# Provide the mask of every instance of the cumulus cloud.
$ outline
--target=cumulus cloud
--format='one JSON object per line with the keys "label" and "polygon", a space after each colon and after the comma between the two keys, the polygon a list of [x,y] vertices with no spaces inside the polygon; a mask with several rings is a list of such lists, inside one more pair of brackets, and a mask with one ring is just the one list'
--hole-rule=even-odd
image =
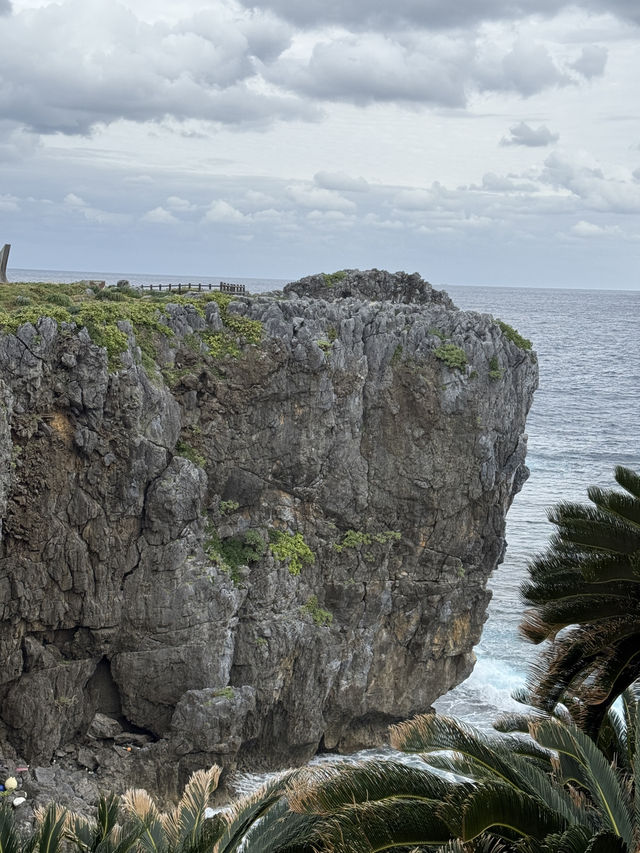
{"label": "cumulus cloud", "polygon": [[512,146],[514,145],[532,147],[545,147],[558,141],[560,135],[552,133],[544,124],[535,129],[524,122],[520,123],[510,128],[510,136],[502,138],[500,144],[504,146]]}
{"label": "cumulus cloud", "polygon": [[376,33],[344,34],[315,42],[310,53],[284,57],[264,73],[269,80],[285,89],[314,98],[348,102],[360,105],[376,102],[397,102],[430,104],[456,108],[465,106],[471,91],[512,91],[527,97],[552,86],[566,86],[575,82],[558,64],[545,45],[521,37],[505,47],[498,47],[488,34],[467,33],[439,34],[420,32],[391,35]]}
{"label": "cumulus cloud", "polygon": [[159,224],[177,224],[179,221],[172,213],[161,206],[159,206],[145,213],[142,218],[144,222]]}
{"label": "cumulus cloud", "polygon": [[289,199],[304,208],[310,208],[315,210],[348,211],[354,210],[356,206],[353,202],[345,198],[335,191],[311,186],[304,184],[293,184],[288,187],[286,192]]}
{"label": "cumulus cloud", "polygon": [[63,204],[68,211],[81,216],[86,220],[91,223],[102,225],[122,225],[128,223],[132,218],[130,214],[106,211],[97,207],[88,204],[84,199],[73,193],[69,193],[64,197]]}
{"label": "cumulus cloud", "polygon": [[589,209],[604,212],[622,214],[640,214],[640,185],[635,182],[605,175],[602,169],[596,165],[577,163],[559,155],[552,154],[546,160],[540,176],[541,181],[559,189],[565,190],[580,200],[581,205]]}
{"label": "cumulus cloud", "polygon": [[166,207],[173,211],[180,212],[188,212],[195,209],[195,205],[186,199],[178,196],[171,196],[166,199]]}
{"label": "cumulus cloud", "polygon": [[608,57],[608,52],[606,48],[596,45],[583,46],[581,56],[570,66],[583,76],[589,79],[603,75]]}
{"label": "cumulus cloud", "polygon": [[384,35],[369,33],[359,37],[348,35],[316,43],[308,60],[297,59],[281,63],[270,72],[270,79],[295,91],[319,98],[365,104],[375,101],[429,102],[451,106],[462,106],[466,99],[464,88],[465,80],[463,69],[470,58],[470,46],[462,40],[439,45],[435,38],[424,39],[422,43],[408,44]]}
{"label": "cumulus cloud", "polygon": [[570,233],[574,236],[584,238],[591,238],[616,237],[625,236],[623,230],[618,226],[600,226],[594,223],[582,220],[570,228]]}
{"label": "cumulus cloud", "polygon": [[339,192],[367,192],[369,189],[369,183],[362,177],[353,177],[343,172],[337,172],[319,171],[314,176],[314,182],[320,187],[330,190],[335,190]]}
{"label": "cumulus cloud", "polygon": [[[108,123],[121,118],[137,121],[159,120],[166,116],[204,119],[225,124],[258,124],[291,117],[311,119],[317,114],[312,106],[298,98],[257,85],[257,69],[262,61],[276,56],[290,44],[290,27],[267,13],[240,16],[236,21],[224,16],[216,7],[172,24],[166,22],[146,23],[119,3],[108,0],[68,0],[12,15],[3,26],[3,55],[0,70],[0,111],[4,118],[13,119],[39,132],[88,133],[98,122]],[[38,63],[32,59],[37,44]]]}
{"label": "cumulus cloud", "polygon": [[225,224],[237,224],[243,222],[245,218],[244,214],[239,210],[224,200],[215,200],[210,206],[206,213],[204,218],[206,222]]}

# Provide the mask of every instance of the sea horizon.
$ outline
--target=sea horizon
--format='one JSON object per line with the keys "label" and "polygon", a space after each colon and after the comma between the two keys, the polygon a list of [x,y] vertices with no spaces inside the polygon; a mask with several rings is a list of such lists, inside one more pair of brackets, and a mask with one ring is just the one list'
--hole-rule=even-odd
{"label": "sea horizon", "polygon": [[[134,284],[147,280],[170,282],[182,284],[217,281],[244,283],[250,282],[274,285],[279,283],[283,286],[304,277],[325,271],[308,272],[303,276],[285,278],[270,276],[260,277],[226,273],[207,274],[193,273],[163,273],[123,271],[17,268],[7,269],[8,284],[35,281],[69,283],[85,280],[104,280],[109,284],[125,279]],[[576,287],[542,283],[537,285],[525,284],[493,284],[446,282],[434,282],[417,271],[434,289],[443,290],[454,288],[516,290],[532,290],[578,292],[634,293],[639,291],[639,287]],[[19,274],[28,274],[29,277],[18,277]],[[30,277],[38,273],[40,277]]]}

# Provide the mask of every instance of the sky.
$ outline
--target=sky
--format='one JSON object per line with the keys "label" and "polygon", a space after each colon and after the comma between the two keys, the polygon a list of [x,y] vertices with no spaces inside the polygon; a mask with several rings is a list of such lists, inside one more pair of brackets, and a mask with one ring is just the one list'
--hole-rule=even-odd
{"label": "sky", "polygon": [[637,0],[259,0],[0,0],[0,243],[11,242],[10,268],[285,278],[352,267],[415,271],[434,284],[640,289],[640,5]]}

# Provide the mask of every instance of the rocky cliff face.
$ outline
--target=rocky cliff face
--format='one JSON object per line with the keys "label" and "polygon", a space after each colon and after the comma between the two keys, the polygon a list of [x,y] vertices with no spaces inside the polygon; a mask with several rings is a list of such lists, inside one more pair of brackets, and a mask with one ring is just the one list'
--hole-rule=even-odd
{"label": "rocky cliff face", "polygon": [[[230,303],[176,304],[163,308],[167,333],[150,335],[121,322],[130,342],[116,371],[86,332],[46,318],[0,336],[0,609],[0,743],[5,754],[45,763],[68,744],[81,744],[91,723],[88,766],[118,762],[125,779],[165,790],[176,789],[193,769],[216,762],[229,767],[275,767],[303,761],[319,749],[350,750],[379,742],[388,723],[427,709],[432,701],[470,674],[489,596],[485,583],[504,552],[504,515],[525,478],[525,419],[537,381],[536,357],[513,342],[490,316],[461,312],[416,275],[350,272],[301,280],[281,294],[235,297]],[[112,744],[104,716],[117,720],[134,743],[149,745],[129,753]],[[98,745],[116,750],[107,761]]]}

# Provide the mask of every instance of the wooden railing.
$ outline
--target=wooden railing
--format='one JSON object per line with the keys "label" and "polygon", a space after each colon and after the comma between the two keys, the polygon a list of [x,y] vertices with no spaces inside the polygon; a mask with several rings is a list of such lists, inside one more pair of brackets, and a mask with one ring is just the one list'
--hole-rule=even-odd
{"label": "wooden railing", "polygon": [[158,291],[167,291],[180,293],[190,291],[218,291],[222,293],[241,295],[246,293],[245,285],[220,281],[219,283],[179,283],[175,284],[171,283],[144,284],[139,286],[141,290]]}

